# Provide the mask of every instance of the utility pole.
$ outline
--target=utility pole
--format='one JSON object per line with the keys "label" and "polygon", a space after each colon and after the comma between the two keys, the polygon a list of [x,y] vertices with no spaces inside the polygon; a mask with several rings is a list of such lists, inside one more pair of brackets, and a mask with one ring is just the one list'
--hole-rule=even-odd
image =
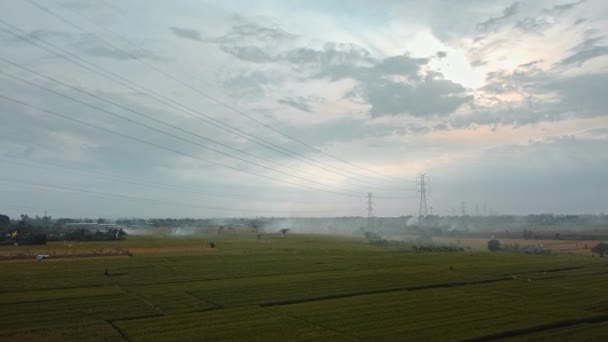
{"label": "utility pole", "polygon": [[373,206],[372,193],[370,192],[368,192],[368,211],[367,228],[367,232],[371,232],[373,228]]}
{"label": "utility pole", "polygon": [[419,180],[417,183],[419,187],[418,191],[419,191],[420,196],[419,211],[419,215],[418,219],[419,227],[423,227],[423,219],[425,225],[428,225],[428,217],[426,197],[426,191],[427,187],[426,180],[426,174],[421,174],[418,176]]}
{"label": "utility pole", "polygon": [[480,216],[479,205],[480,204],[476,204],[475,207],[476,215],[474,215],[478,217]]}

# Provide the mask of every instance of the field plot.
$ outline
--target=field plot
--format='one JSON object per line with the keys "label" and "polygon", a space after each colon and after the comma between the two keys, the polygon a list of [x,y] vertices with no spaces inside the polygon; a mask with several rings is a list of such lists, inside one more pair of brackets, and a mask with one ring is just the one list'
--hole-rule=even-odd
{"label": "field plot", "polygon": [[[500,240],[502,245],[518,245],[522,247],[529,246],[542,245],[546,248],[559,253],[571,253],[587,255],[591,255],[591,248],[597,244],[599,240],[566,240],[544,239],[532,239],[526,240],[522,238],[502,238]],[[440,237],[433,237],[433,242],[452,244],[465,247],[469,247],[478,250],[486,250],[488,238],[462,237],[456,237],[442,236]]]}
{"label": "field plot", "polygon": [[[120,248],[147,251],[124,258],[94,258],[85,260],[1,261],[0,271],[4,275],[0,284],[0,340],[84,341],[259,340],[496,340],[502,339],[537,340],[568,336],[573,340],[599,339],[608,332],[608,287],[608,263],[605,259],[578,255],[533,255],[481,252],[433,253],[411,253],[371,246],[361,239],[291,235],[284,239],[268,234],[260,241],[251,233],[230,236],[197,236],[189,238],[131,237]],[[210,240],[218,242],[212,253],[201,248]],[[92,248],[105,248],[97,242]],[[159,253],[148,252],[155,247]]]}

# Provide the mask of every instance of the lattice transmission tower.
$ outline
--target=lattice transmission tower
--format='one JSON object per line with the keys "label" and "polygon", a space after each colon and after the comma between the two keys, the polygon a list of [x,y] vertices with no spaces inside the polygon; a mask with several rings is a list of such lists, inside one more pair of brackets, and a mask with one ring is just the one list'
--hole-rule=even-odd
{"label": "lattice transmission tower", "polygon": [[428,216],[426,195],[427,193],[427,188],[429,184],[427,180],[427,176],[424,174],[420,174],[417,178],[417,192],[420,196],[418,222],[419,227],[428,226]]}

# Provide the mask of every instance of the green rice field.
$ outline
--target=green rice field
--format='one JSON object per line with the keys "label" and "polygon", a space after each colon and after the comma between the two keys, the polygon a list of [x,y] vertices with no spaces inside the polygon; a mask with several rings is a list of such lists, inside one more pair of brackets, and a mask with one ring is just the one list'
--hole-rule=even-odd
{"label": "green rice field", "polygon": [[[415,253],[369,245],[364,239],[289,234],[285,239],[267,233],[259,241],[253,233],[184,237],[148,236],[130,236],[127,241],[84,243],[73,247],[81,250],[107,248],[132,249],[132,256],[53,259],[43,260],[4,260],[0,262],[0,341],[210,341],[233,340],[262,341],[398,341],[536,341],[549,340],[588,341],[605,340],[608,335],[608,259],[575,254],[535,255],[483,252]],[[65,244],[50,243],[43,248],[60,254]],[[211,239],[217,243],[217,249],[205,248]],[[0,252],[6,253],[14,246],[2,246]]]}

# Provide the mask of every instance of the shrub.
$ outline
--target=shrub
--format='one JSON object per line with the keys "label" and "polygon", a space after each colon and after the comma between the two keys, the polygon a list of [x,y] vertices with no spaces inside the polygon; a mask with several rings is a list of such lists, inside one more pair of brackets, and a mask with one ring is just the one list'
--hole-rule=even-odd
{"label": "shrub", "polygon": [[501,249],[501,246],[500,241],[494,238],[490,240],[489,240],[487,244],[487,247],[490,251],[495,252]]}
{"label": "shrub", "polygon": [[592,253],[595,253],[600,255],[600,257],[604,257],[604,255],[608,254],[608,244],[604,242],[601,242],[596,245],[596,246],[592,248]]}

